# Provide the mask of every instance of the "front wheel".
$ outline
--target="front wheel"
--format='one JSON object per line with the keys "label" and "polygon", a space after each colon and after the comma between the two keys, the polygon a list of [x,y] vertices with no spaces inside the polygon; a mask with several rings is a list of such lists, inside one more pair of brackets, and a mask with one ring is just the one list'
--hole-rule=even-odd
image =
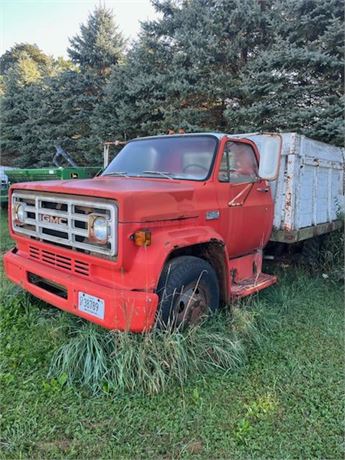
{"label": "front wheel", "polygon": [[205,260],[192,256],[182,256],[171,260],[165,266],[159,282],[157,290],[160,300],[157,318],[157,326],[162,329],[173,328],[178,328],[183,329],[188,326],[197,324],[210,313],[214,312],[219,306],[219,286],[216,274],[211,265]]}

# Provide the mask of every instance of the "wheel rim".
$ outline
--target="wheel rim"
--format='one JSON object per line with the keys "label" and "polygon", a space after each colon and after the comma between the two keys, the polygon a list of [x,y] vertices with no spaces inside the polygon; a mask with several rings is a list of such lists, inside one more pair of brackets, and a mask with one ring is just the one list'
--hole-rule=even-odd
{"label": "wheel rim", "polygon": [[177,295],[174,312],[176,325],[196,325],[207,315],[208,309],[208,298],[206,290],[200,283],[196,286],[194,282],[183,288]]}

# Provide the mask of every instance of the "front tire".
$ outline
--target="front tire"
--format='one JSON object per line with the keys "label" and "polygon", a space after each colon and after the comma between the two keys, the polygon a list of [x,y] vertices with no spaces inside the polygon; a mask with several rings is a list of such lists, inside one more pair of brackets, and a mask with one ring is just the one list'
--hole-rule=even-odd
{"label": "front tire", "polygon": [[160,299],[157,320],[157,327],[164,329],[178,328],[183,329],[188,326],[198,324],[204,318],[218,309],[219,305],[219,286],[216,273],[212,266],[206,261],[197,257],[191,256],[182,256],[171,260],[165,266],[158,284],[157,293]]}

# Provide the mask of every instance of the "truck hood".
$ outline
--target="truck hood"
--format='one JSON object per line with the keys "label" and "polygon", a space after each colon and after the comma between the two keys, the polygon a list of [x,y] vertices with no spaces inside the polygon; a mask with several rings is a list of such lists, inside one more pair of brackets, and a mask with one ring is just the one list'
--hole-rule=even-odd
{"label": "truck hood", "polygon": [[195,207],[194,195],[195,187],[203,183],[198,182],[190,183],[183,181],[164,179],[109,177],[101,176],[94,179],[58,181],[28,182],[13,184],[12,190],[16,189],[54,193],[106,198],[116,200],[119,204],[119,222],[148,222],[198,217],[198,213]]}

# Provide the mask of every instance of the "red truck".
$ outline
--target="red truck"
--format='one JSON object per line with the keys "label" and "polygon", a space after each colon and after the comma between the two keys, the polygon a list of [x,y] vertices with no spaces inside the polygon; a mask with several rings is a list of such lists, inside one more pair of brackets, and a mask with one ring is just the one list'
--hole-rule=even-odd
{"label": "red truck", "polygon": [[[139,138],[127,143],[100,176],[92,179],[42,182],[15,184],[10,191],[9,222],[11,236],[17,245],[4,256],[5,271],[9,279],[50,304],[107,328],[140,332],[159,326],[192,324],[234,299],[254,293],[275,283],[276,277],[262,273],[262,251],[271,236],[274,217],[274,201],[270,184],[277,179],[282,163],[282,136],[269,134],[257,136],[203,133]],[[327,230],[316,222],[313,228],[319,228],[319,234],[337,227],[333,214]],[[286,227],[289,235],[295,230]]]}

